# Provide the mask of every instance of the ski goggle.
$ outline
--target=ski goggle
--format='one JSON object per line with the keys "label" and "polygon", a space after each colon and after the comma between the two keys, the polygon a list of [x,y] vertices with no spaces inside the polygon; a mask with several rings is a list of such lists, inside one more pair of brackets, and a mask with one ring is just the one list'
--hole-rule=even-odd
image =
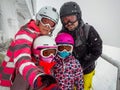
{"label": "ski goggle", "polygon": [[72,52],[73,48],[73,46],[69,44],[58,44],[57,46],[57,50],[60,52],[63,51],[67,50],[65,51]]}
{"label": "ski goggle", "polygon": [[62,18],[62,23],[63,21],[64,25],[68,25],[70,22],[70,24],[74,24],[77,20],[77,16],[75,15],[69,15],[71,16],[67,16]]}
{"label": "ski goggle", "polygon": [[40,54],[42,57],[48,57],[52,55],[54,55],[55,56],[57,52],[57,50],[53,48],[47,48],[45,49],[41,49]]}
{"label": "ski goggle", "polygon": [[56,24],[55,22],[47,18],[43,18],[45,17],[41,18],[41,20],[40,21],[43,26],[47,26],[51,29],[54,29]]}

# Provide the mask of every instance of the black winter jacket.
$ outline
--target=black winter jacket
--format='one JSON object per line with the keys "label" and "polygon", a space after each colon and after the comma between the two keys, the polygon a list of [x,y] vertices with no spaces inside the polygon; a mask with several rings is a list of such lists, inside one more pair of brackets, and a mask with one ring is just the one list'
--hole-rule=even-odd
{"label": "black winter jacket", "polygon": [[84,27],[86,25],[84,24],[81,26],[80,26],[73,31],[70,31],[66,29],[63,27],[61,31],[58,33],[62,32],[66,32],[72,35],[75,41],[74,50],[73,49],[73,54],[80,62],[82,66],[84,74],[88,74],[89,73],[95,69],[95,62],[102,53],[102,41],[99,35],[96,30],[95,30],[93,26],[90,26],[89,32],[88,34],[88,38],[86,38]]}

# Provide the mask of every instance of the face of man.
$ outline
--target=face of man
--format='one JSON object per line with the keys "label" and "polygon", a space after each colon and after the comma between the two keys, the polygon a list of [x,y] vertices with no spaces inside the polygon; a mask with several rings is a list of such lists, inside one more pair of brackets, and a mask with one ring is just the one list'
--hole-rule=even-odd
{"label": "face of man", "polygon": [[78,24],[77,16],[76,15],[71,15],[63,17],[62,16],[62,21],[64,25],[69,31],[73,31],[78,25]]}

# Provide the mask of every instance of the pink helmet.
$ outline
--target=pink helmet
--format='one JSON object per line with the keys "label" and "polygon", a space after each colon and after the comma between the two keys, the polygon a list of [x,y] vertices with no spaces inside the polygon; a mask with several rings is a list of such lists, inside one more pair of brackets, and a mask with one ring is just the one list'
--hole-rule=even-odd
{"label": "pink helmet", "polygon": [[70,44],[74,45],[74,40],[72,36],[70,34],[66,33],[60,33],[56,36],[55,40],[57,44]]}

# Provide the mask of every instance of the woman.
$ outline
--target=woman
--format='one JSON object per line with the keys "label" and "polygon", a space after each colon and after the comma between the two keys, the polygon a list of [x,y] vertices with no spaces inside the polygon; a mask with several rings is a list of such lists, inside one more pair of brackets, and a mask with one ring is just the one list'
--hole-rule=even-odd
{"label": "woman", "polygon": [[[48,6],[41,8],[39,12],[36,15],[36,20],[30,20],[26,25],[22,26],[15,36],[14,40],[11,43],[10,47],[8,49],[5,59],[2,64],[0,68],[0,90],[6,89],[4,90],[10,90],[10,88],[13,84],[15,77],[15,76],[18,72],[28,83],[31,87],[36,88],[40,87],[43,83],[42,82],[42,78],[43,78],[47,75],[40,71],[39,71],[38,67],[32,62],[31,55],[31,49],[33,42],[33,41],[37,36],[42,35],[51,35],[56,26],[58,22],[58,13],[55,8]],[[38,79],[40,82],[40,83],[36,85],[36,83],[35,83]],[[50,82],[49,80],[46,80],[46,82]],[[51,79],[55,79],[53,78],[50,76]],[[47,76],[49,77],[48,74]],[[50,84],[52,83],[48,83]]]}

